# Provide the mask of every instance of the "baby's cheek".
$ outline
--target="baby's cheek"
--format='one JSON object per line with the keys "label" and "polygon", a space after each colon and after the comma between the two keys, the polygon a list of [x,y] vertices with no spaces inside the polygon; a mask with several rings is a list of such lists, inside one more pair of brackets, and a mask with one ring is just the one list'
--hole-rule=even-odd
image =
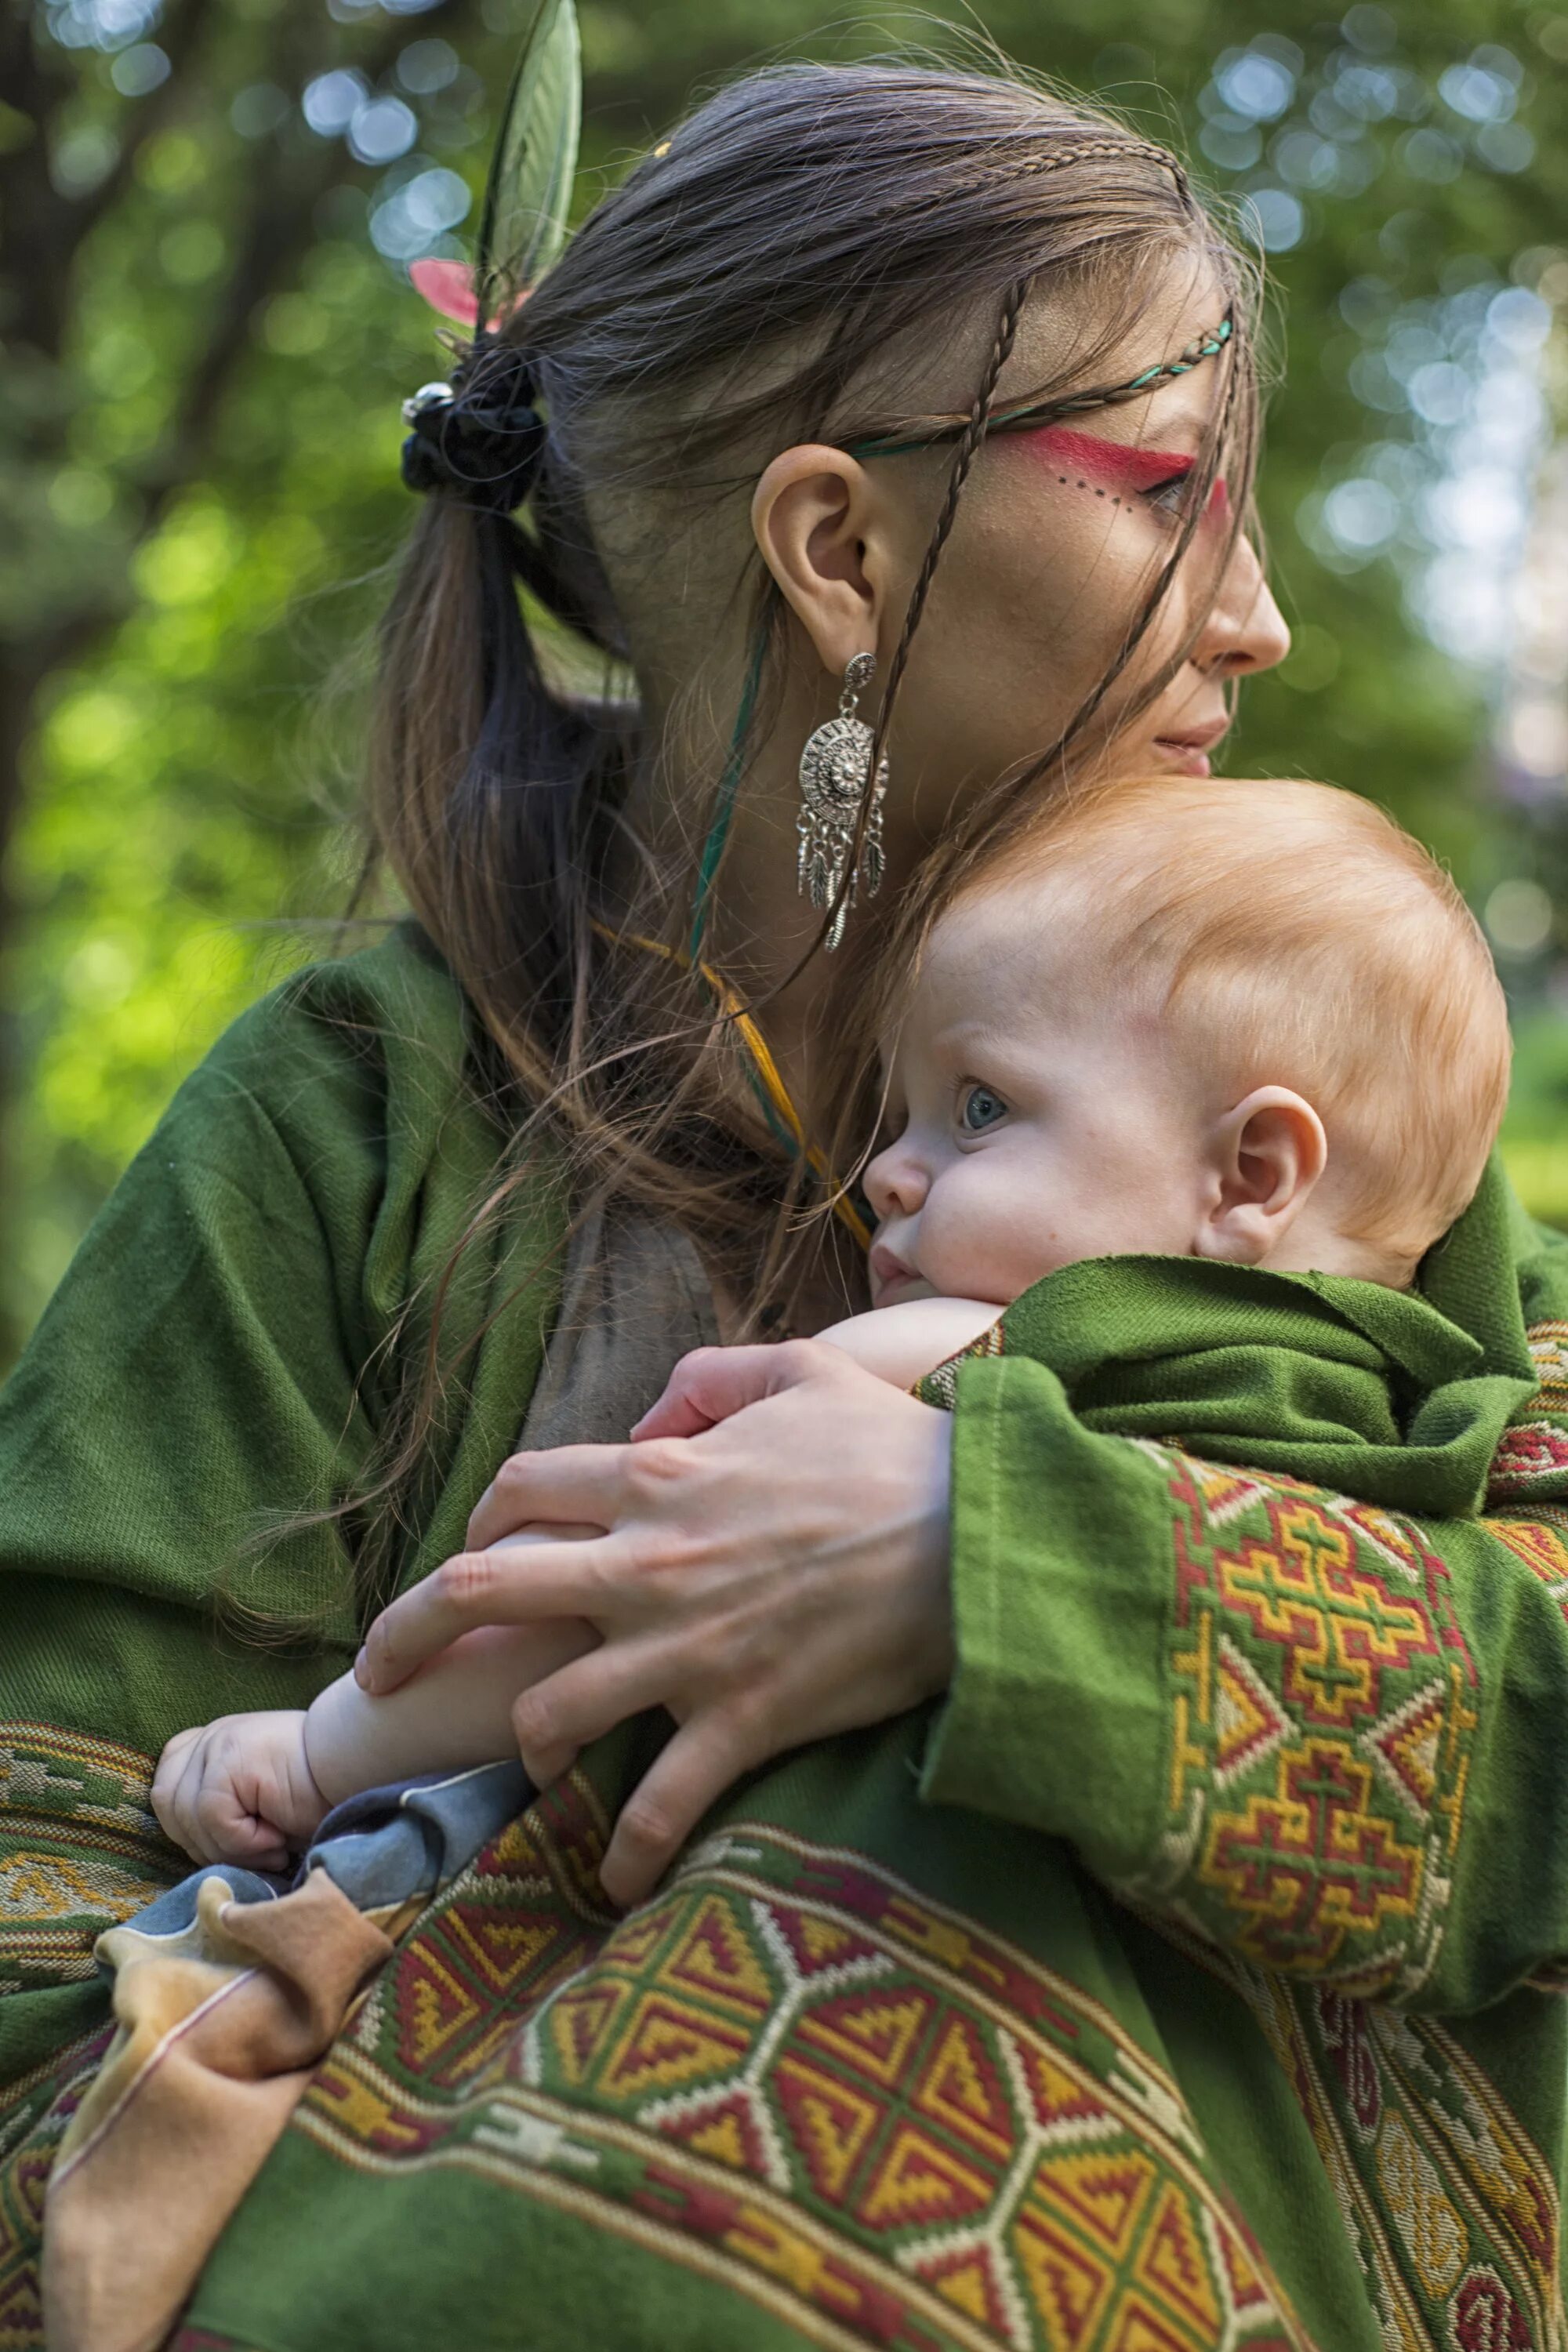
{"label": "baby's cheek", "polygon": [[1038,1186],[1021,1185],[1013,1171],[1004,1174],[1000,1168],[977,1177],[942,1241],[943,1271],[938,1279],[944,1293],[1008,1303],[1051,1269],[1059,1240],[1054,1218],[1042,1202]]}

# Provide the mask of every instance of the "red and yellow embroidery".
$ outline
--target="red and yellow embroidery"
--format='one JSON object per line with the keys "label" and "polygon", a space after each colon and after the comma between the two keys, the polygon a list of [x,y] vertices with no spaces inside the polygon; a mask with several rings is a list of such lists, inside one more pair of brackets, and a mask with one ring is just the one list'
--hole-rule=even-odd
{"label": "red and yellow embroidery", "polygon": [[1226,1470],[1177,1452],[1152,1448],[1169,1467],[1176,1592],[1169,1654],[1173,1708],[1163,1874],[1129,1893],[1157,1896],[1181,1884],[1184,1908],[1194,1927],[1258,1964],[1306,1975],[1356,1994],[1414,1990],[1428,1975],[1439,1950],[1476,1724],[1473,1668],[1453,1608],[1445,1570],[1413,1525],[1379,1509],[1286,1480]]}
{"label": "red and yellow embroidery", "polygon": [[1385,2341],[1402,2347],[1447,2346],[1471,2352],[1562,2352],[1567,2338],[1558,2270],[1559,2199],[1552,2171],[1524,2137],[1499,2092],[1438,2022],[1239,1969],[1231,1980],[1258,2014],[1299,2098],[1362,2262]]}
{"label": "red and yellow embroidery", "polygon": [[1547,1594],[1568,1618],[1568,1509],[1556,1505],[1537,1505],[1527,1520],[1495,1517],[1488,1519],[1489,1531],[1504,1544],[1546,1588]]}
{"label": "red and yellow embroidery", "polygon": [[1568,1499],[1568,1322],[1548,1320],[1531,1327],[1528,1336],[1529,1348],[1540,1386],[1498,1446],[1489,1484],[1489,1508],[1521,1499]]}
{"label": "red and yellow embroidery", "polygon": [[1243,2225],[1208,2175],[1175,2085],[1113,2018],[1067,1981],[866,1861],[759,1823],[738,1823],[690,1856],[665,1894],[617,1926],[561,1902],[604,1830],[558,1792],[458,1882],[369,2000],[301,2106],[297,2124],[346,2161],[377,2169],[462,2163],[734,2287],[819,2343],[931,2352],[961,2347],[1098,2352],[1138,2342],[1178,2352],[1302,2345]]}

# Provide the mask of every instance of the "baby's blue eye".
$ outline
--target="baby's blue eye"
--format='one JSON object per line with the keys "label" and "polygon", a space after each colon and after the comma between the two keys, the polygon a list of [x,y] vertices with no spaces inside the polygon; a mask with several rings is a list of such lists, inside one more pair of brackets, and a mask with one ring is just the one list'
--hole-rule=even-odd
{"label": "baby's blue eye", "polygon": [[967,1131],[978,1132],[995,1124],[1006,1116],[1006,1107],[998,1096],[984,1085],[974,1085],[966,1091],[960,1110],[960,1123]]}

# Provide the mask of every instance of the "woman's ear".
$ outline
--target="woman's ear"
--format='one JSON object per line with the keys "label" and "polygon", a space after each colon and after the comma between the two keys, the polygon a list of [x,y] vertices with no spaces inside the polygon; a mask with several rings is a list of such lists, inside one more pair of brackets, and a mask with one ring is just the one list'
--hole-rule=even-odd
{"label": "woman's ear", "polygon": [[872,478],[848,452],[824,445],[804,445],[786,449],[770,462],[758,481],[752,504],[752,525],[763,560],[808,635],[826,669],[839,677],[855,654],[878,647],[889,568]]}
{"label": "woman's ear", "polygon": [[1298,1093],[1269,1085],[1255,1090],[1224,1117],[1211,1136],[1204,1213],[1193,1248],[1194,1255],[1247,1265],[1262,1265],[1278,1250],[1321,1175],[1329,1158],[1326,1138],[1319,1114]]}

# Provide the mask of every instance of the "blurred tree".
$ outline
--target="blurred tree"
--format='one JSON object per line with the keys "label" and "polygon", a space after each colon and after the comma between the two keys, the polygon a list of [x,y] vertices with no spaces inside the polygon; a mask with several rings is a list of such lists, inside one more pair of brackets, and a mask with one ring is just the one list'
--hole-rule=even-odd
{"label": "blurred tree", "polygon": [[[406,515],[396,477],[399,396],[439,367],[431,317],[406,287],[405,263],[426,250],[458,254],[526,0],[4,0],[0,40],[0,925],[9,1045],[0,1087],[25,1094],[0,1172],[0,1319],[25,1329],[113,1174],[209,1039],[338,899],[322,784],[353,769],[355,699],[318,709],[320,683],[363,635]],[[1397,806],[1483,896],[1529,869],[1555,888],[1556,787],[1535,794],[1531,841],[1493,792],[1487,733],[1531,467],[1549,430],[1540,394],[1568,279],[1568,161],[1559,117],[1568,16],[1508,0],[1353,5],[1339,22],[1300,1],[1130,0],[978,0],[978,10],[874,8],[825,28],[814,0],[676,0],[658,12],[582,0],[588,101],[584,204],[704,85],[763,57],[875,51],[900,39],[974,54],[986,35],[1025,64],[1090,90],[1191,151],[1204,177],[1243,205],[1279,285],[1282,368],[1262,501],[1298,652],[1247,697],[1238,764],[1333,775]]]}

